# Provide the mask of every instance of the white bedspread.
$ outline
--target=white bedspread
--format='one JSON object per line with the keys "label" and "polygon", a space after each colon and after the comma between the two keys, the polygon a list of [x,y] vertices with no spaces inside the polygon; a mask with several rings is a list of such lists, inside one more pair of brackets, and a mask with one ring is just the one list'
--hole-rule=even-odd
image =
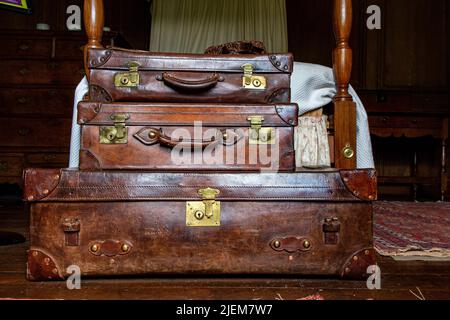
{"label": "white bedspread", "polygon": [[[300,115],[313,110],[323,107],[331,102],[336,93],[335,83],[332,69],[324,66],[296,62],[294,66],[294,72],[292,78],[292,101],[300,106]],[[350,88],[350,93],[357,105],[357,167],[361,169],[374,168],[372,148],[369,130],[367,114],[361,101],[353,88]],[[77,87],[75,94],[73,113],[73,118],[69,168],[79,168],[79,156],[81,132],[80,127],[77,123],[77,105],[88,91],[88,84],[85,77]]]}

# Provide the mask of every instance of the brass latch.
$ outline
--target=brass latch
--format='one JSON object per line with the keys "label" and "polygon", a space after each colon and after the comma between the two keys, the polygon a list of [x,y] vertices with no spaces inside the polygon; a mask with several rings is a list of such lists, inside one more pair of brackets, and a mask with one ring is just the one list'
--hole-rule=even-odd
{"label": "brass latch", "polygon": [[100,144],[127,144],[128,138],[128,129],[125,124],[126,120],[130,118],[129,114],[113,114],[109,117],[114,121],[114,126],[104,126],[100,127],[100,133],[99,131],[100,140]]}
{"label": "brass latch", "polygon": [[252,116],[248,118],[251,127],[249,131],[249,143],[252,145],[259,144],[257,145],[264,144],[275,144],[275,128],[261,128],[264,121],[264,117],[260,116]]}
{"label": "brass latch", "polygon": [[139,63],[134,61],[130,61],[128,64],[129,70],[128,72],[120,72],[115,75],[115,87],[135,87],[139,86],[140,82],[140,76],[138,70],[138,69],[140,65]]}
{"label": "brass latch", "polygon": [[261,76],[257,76],[253,75],[254,67],[252,64],[245,64],[241,67],[244,71],[243,82],[243,87],[247,89],[251,89],[262,90],[266,89],[267,85],[267,82],[265,77]]}
{"label": "brass latch", "polygon": [[220,194],[220,190],[209,188],[198,190],[198,194],[202,197],[203,201],[192,201],[186,203],[186,225],[189,227],[216,227],[220,226],[221,218],[221,212],[220,201],[216,201],[216,197]]}

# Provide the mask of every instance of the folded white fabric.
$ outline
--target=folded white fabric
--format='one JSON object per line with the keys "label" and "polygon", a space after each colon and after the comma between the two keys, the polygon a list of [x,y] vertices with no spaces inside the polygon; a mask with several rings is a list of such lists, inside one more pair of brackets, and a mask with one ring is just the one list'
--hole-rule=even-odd
{"label": "folded white fabric", "polygon": [[[324,66],[296,62],[294,65],[294,71],[292,77],[292,101],[300,106],[300,115],[313,110],[323,107],[331,102],[336,93],[335,83],[332,69]],[[357,106],[357,168],[374,168],[374,164],[367,115],[363,105],[353,88],[350,88],[350,94],[352,95]],[[74,103],[73,120],[70,153],[70,159],[69,168],[79,168],[79,156],[81,133],[80,127],[77,123],[77,105],[88,91],[88,83],[85,77],[76,88]],[[297,136],[297,148],[301,147]]]}
{"label": "folded white fabric", "polygon": [[[336,86],[332,69],[324,66],[319,65],[295,62],[291,85],[292,93],[292,102],[297,103],[300,109],[299,116],[322,107],[330,103],[336,94]],[[360,169],[371,169],[375,167],[373,157],[371,141],[367,115],[362,102],[352,87],[350,87],[349,91],[353,98],[357,106],[357,167]],[[302,148],[298,144],[296,148]]]}
{"label": "folded white fabric", "polygon": [[70,154],[69,163],[69,168],[79,168],[79,153],[81,145],[81,127],[77,124],[78,111],[77,106],[79,102],[83,100],[83,98],[88,92],[88,82],[86,77],[84,77],[77,87],[75,93],[73,111],[72,127],[71,136]]}
{"label": "folded white fabric", "polygon": [[331,163],[327,127],[327,116],[317,117],[311,117],[305,116],[299,118],[299,123],[295,132],[296,166],[299,168],[323,168],[330,167]]}

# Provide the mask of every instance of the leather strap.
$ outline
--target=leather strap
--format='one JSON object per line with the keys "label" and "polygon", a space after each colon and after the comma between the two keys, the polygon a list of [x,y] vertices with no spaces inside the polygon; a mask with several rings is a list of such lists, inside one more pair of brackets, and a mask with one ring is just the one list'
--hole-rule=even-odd
{"label": "leather strap", "polygon": [[162,129],[150,128],[145,128],[133,136],[146,145],[150,145],[159,144],[166,147],[171,148],[179,147],[180,148],[205,149],[206,147],[221,144],[225,146],[229,146],[237,144],[238,141],[242,139],[242,135],[235,131],[229,130],[221,130],[217,132],[216,136],[209,140],[195,140],[181,139],[175,140],[170,137],[164,133]]}
{"label": "leather strap", "polygon": [[181,79],[174,76],[166,72],[165,71],[162,75],[157,77],[157,80],[162,81],[167,85],[177,90],[184,91],[198,91],[207,90],[212,88],[216,86],[218,82],[224,81],[223,77],[216,73],[211,76],[207,78],[198,80],[186,79]]}

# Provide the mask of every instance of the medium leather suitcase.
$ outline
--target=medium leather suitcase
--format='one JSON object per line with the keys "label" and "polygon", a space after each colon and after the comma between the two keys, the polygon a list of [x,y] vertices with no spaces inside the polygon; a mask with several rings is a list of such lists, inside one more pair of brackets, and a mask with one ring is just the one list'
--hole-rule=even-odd
{"label": "medium leather suitcase", "polygon": [[112,170],[116,169],[141,170],[164,170],[177,171],[181,170],[248,171],[295,171],[294,129],[298,121],[298,108],[296,104],[275,105],[203,104],[120,103],[104,103],[80,102],[78,110],[78,120],[82,129],[80,160],[80,170]]}
{"label": "medium leather suitcase", "polygon": [[290,103],[290,80],[293,67],[293,56],[289,54],[253,55],[218,55],[154,53],[143,51],[134,51],[116,48],[107,49],[90,49],[88,63],[90,75],[90,100],[105,102],[117,101],[186,102],[219,103]]}
{"label": "medium leather suitcase", "polygon": [[66,279],[68,266],[79,266],[83,277],[214,274],[257,275],[314,275],[360,279],[366,276],[367,267],[376,263],[372,240],[372,200],[376,199],[376,179],[374,171],[360,170],[350,171],[304,172],[280,174],[214,174],[87,172],[72,170],[30,169],[25,172],[24,198],[31,204],[30,248],[28,258],[28,279],[38,281]]}

